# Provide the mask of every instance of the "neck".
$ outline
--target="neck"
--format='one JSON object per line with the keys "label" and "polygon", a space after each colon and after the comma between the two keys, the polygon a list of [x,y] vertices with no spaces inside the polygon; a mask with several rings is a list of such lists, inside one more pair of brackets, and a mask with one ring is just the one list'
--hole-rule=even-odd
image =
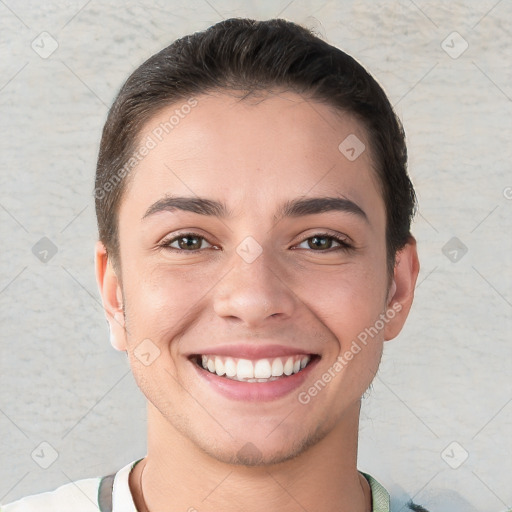
{"label": "neck", "polygon": [[[148,453],[146,458],[134,468],[130,476],[130,485],[136,506],[141,512],[222,510],[224,512],[274,510],[290,512],[302,509],[318,512],[367,512],[371,510],[371,493],[368,483],[357,471],[357,442],[359,406],[349,413],[321,440],[294,458],[278,464],[250,467],[224,463],[206,454],[169,424],[149,402],[148,407]],[[143,495],[138,485],[143,470]]]}

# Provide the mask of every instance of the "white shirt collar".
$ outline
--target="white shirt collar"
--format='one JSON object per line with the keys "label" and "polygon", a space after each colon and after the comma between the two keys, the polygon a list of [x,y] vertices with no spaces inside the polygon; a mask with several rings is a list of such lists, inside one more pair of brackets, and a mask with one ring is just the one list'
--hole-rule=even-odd
{"label": "white shirt collar", "polygon": [[116,474],[113,485],[112,498],[112,512],[137,512],[129,485],[129,475],[134,466],[142,459],[139,459],[128,464],[118,471]]}

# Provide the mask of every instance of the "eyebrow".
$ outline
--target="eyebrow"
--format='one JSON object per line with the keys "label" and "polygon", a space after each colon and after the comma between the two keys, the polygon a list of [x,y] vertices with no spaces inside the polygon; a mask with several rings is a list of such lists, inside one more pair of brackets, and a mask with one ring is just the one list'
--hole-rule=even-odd
{"label": "eyebrow", "polygon": [[[287,201],[279,207],[274,219],[279,220],[285,217],[297,217],[333,211],[338,211],[355,215],[368,222],[368,218],[365,212],[355,202],[343,197],[315,197],[311,198],[299,198]],[[234,216],[224,203],[210,199],[198,197],[189,197],[167,196],[152,204],[145,213],[142,220],[159,212],[181,210],[207,216],[213,216],[225,219]]]}

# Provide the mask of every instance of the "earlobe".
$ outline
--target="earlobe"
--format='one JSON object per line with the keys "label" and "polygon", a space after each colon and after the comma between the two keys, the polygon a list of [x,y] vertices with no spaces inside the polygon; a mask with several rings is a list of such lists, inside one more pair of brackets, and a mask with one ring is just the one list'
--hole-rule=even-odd
{"label": "earlobe", "polygon": [[416,240],[411,235],[408,241],[404,247],[397,254],[393,280],[388,295],[388,302],[387,306],[393,313],[389,315],[389,320],[386,325],[384,333],[386,341],[395,338],[401,331],[408,315],[413,301],[416,282],[419,271],[419,262],[417,253]]}
{"label": "earlobe", "polygon": [[110,343],[112,347],[119,351],[126,351],[125,345],[123,341],[118,339],[120,338],[115,336],[115,334],[110,323],[109,321],[109,337]]}
{"label": "earlobe", "polygon": [[96,280],[101,296],[104,309],[109,326],[110,334],[110,341],[112,345],[116,350],[123,351],[127,351],[125,323],[122,299],[122,289],[118,278],[102,242],[98,241],[96,245],[95,254]]}

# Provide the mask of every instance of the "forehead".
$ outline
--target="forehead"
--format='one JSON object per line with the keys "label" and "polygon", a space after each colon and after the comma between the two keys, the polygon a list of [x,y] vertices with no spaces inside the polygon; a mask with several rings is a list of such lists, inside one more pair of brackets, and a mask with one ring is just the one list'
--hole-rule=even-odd
{"label": "forehead", "polygon": [[378,184],[372,165],[367,137],[363,126],[350,114],[336,111],[331,107],[292,93],[270,93],[242,99],[236,95],[219,92],[195,97],[194,104],[185,100],[163,108],[144,125],[139,137],[139,146],[144,144],[151,148],[137,166],[124,194],[121,209],[125,203],[133,201],[149,203],[165,193],[218,198],[230,195],[230,211],[236,216],[260,208],[272,208],[272,202],[308,195],[342,195],[360,204],[373,203],[372,209],[384,211]]}

